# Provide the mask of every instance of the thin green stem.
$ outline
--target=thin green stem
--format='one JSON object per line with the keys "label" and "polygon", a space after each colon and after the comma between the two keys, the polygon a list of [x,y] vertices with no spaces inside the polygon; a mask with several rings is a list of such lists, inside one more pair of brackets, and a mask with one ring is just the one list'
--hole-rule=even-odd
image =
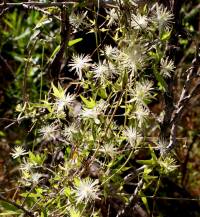
{"label": "thin green stem", "polygon": [[43,73],[44,59],[44,45],[43,43],[42,50],[42,61],[41,65],[40,80],[40,102],[42,98],[42,93],[43,79]]}
{"label": "thin green stem", "polygon": [[121,167],[114,173],[110,176],[102,183],[100,184],[103,185],[111,179],[122,170],[125,165],[129,162],[130,158],[131,158],[134,151],[134,150],[133,148],[129,155],[127,159]]}

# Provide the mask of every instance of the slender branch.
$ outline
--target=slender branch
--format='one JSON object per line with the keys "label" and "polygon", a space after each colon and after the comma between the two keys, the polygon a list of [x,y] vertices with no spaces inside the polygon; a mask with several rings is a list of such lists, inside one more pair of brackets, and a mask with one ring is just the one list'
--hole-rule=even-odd
{"label": "slender branch", "polygon": [[135,207],[133,206],[136,205],[138,198],[139,191],[142,189],[144,182],[143,178],[142,177],[140,181],[139,181],[137,186],[132,196],[130,197],[128,202],[123,209],[118,212],[117,217],[123,217],[126,213],[130,212],[130,209]]}
{"label": "slender branch", "polygon": [[[30,63],[32,54],[33,52],[38,39],[36,39],[31,49],[29,50],[27,59],[24,70],[23,86],[22,87],[23,101],[24,103],[28,102],[27,86],[27,83],[28,71],[30,67]],[[27,48],[28,50],[28,47]]]}
{"label": "slender branch", "polygon": [[34,214],[26,209],[22,206],[16,203],[15,202],[8,199],[1,195],[0,196],[0,200],[4,201],[10,204],[23,211],[26,215],[27,216],[34,217]]}
{"label": "slender branch", "polygon": [[118,169],[115,171],[117,172],[115,172],[110,176],[103,182],[102,183],[101,185],[103,186],[104,184],[110,180],[124,168],[129,161],[132,156],[133,152],[134,154],[134,150],[133,148],[129,155],[127,159],[123,165]]}
{"label": "slender branch", "polygon": [[60,46],[59,50],[52,61],[47,68],[47,71],[50,71],[50,77],[56,82],[57,82],[60,76],[60,72],[61,72],[64,60],[64,56],[66,56],[65,60],[66,59],[68,59],[68,45],[70,30],[69,15],[66,7],[62,5],[60,15],[61,22],[60,26],[61,25],[60,35],[61,37]]}
{"label": "slender branch", "polygon": [[[46,2],[48,3],[42,2],[21,2],[17,3],[5,2],[0,4],[0,9],[3,8],[18,7],[26,5],[29,6],[44,8],[51,7],[60,7],[64,6],[73,5],[79,4],[79,1],[64,1],[60,2]],[[118,7],[116,2],[115,2],[111,0],[107,1],[101,0],[99,3],[100,6],[110,8],[114,7]],[[99,1],[92,1],[87,3],[86,2],[87,6],[91,6],[96,4],[97,6],[98,2]]]}
{"label": "slender branch", "polygon": [[22,5],[25,9],[34,10],[40,12],[47,16],[55,19],[61,21],[61,19],[57,16],[53,14],[52,14],[49,12],[45,10],[40,8],[40,7],[30,5],[24,4]]}
{"label": "slender branch", "polygon": [[[9,9],[9,7],[2,7],[0,6],[1,11],[0,12],[0,19]],[[1,4],[0,3],[0,5],[1,5]]]}
{"label": "slender branch", "polygon": [[[179,32],[180,34],[182,28],[179,21],[180,11],[181,7],[185,0],[181,1],[175,0],[173,1],[159,0],[159,3],[161,3],[168,7],[168,9],[172,11],[174,15],[174,22],[172,35],[173,35],[168,43],[166,51],[170,59],[174,59],[176,63],[176,56],[179,36]],[[173,113],[175,109],[174,103],[173,90],[174,83],[174,79],[173,77],[166,79],[167,86],[167,90],[164,94],[164,102],[165,106],[164,111],[164,116],[163,120],[160,124],[160,140],[167,141],[170,136],[170,124]]]}
{"label": "slender branch", "polygon": [[188,165],[190,157],[190,152],[191,154],[192,149],[198,138],[197,134],[192,138],[192,142],[189,145],[185,159],[182,166],[182,178],[181,183],[183,187],[186,187],[188,176]]}
{"label": "slender branch", "polygon": [[200,201],[200,198],[183,198],[179,197],[181,198],[175,197],[177,198],[173,197],[166,197],[152,196],[141,196],[141,199],[143,197],[151,199],[162,200],[166,200],[181,201],[196,201],[196,202]]}
{"label": "slender branch", "polygon": [[64,1],[66,2],[47,2],[49,3],[41,2],[19,2],[17,3],[5,2],[1,4],[0,3],[0,8],[5,7],[3,8],[8,7],[19,7],[24,5],[31,6],[35,6],[43,8],[48,7],[53,7],[57,6],[59,7],[64,5],[68,5],[77,3],[76,1],[72,1],[68,2]]}
{"label": "slender branch", "polygon": [[197,83],[193,89],[190,92],[190,90],[192,83],[193,79],[199,76],[198,74],[198,70],[200,65],[199,48],[197,45],[196,57],[193,61],[193,64],[191,68],[189,68],[187,77],[178,102],[176,108],[177,108],[171,118],[170,124],[171,128],[170,133],[170,140],[168,145],[165,150],[163,154],[165,155],[173,149],[176,143],[176,135],[178,124],[182,116],[184,110],[187,106],[189,102],[191,99],[192,98],[199,93],[200,87],[200,83]]}
{"label": "slender branch", "polygon": [[14,72],[12,68],[8,63],[6,59],[4,59],[4,58],[0,53],[0,58],[10,72],[14,77]]}

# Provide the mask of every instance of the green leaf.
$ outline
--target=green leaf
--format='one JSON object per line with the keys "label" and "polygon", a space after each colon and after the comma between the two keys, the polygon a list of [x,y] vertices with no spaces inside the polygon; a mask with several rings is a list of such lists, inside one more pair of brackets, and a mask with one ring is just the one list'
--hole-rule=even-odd
{"label": "green leaf", "polygon": [[156,52],[151,51],[147,53],[149,54],[149,56],[154,59],[158,62],[160,61],[160,57],[158,53]]}
{"label": "green leaf", "polygon": [[13,37],[13,41],[17,41],[24,38],[30,34],[32,32],[28,29],[25,29],[27,30],[20,35],[14,38]]}
{"label": "green leaf", "polygon": [[158,177],[158,176],[144,175],[143,174],[143,178],[147,181],[148,180],[156,179],[157,181]]}
{"label": "green leaf", "polygon": [[76,210],[76,209],[72,207],[69,209],[70,217],[81,217],[81,215],[80,211]]}
{"label": "green leaf", "polygon": [[128,80],[128,73],[124,72],[123,80],[122,83],[122,87],[123,89],[126,88]]}
{"label": "green leaf", "polygon": [[48,101],[44,100],[41,100],[42,103],[34,103],[33,107],[34,105],[34,108],[45,108],[46,109],[51,113],[53,109],[52,109],[51,105]]}
{"label": "green leaf", "polygon": [[53,58],[59,50],[60,49],[60,45],[58,45],[54,50],[50,57],[48,63],[52,58],[53,60]]}
{"label": "green leaf", "polygon": [[151,154],[152,159],[156,162],[158,161],[157,157],[152,147],[149,145],[149,149]]}
{"label": "green leaf", "polygon": [[107,95],[106,88],[100,88],[98,91],[98,95],[103,99],[107,99],[108,96]]}
{"label": "green leaf", "polygon": [[67,186],[64,190],[65,195],[68,197],[71,195],[71,189],[68,187]]}
{"label": "green leaf", "polygon": [[23,213],[20,211],[4,211],[0,213],[0,216],[5,216],[3,217],[8,216],[19,215]]}
{"label": "green leaf", "polygon": [[9,203],[4,201],[0,201],[0,207],[1,207],[5,210],[1,212],[0,215],[2,216],[11,215],[15,215],[23,213],[18,209],[18,208],[13,205]]}
{"label": "green leaf", "polygon": [[2,20],[12,29],[14,29],[14,24],[13,26],[12,22],[8,21],[10,20],[4,19]]}
{"label": "green leaf", "polygon": [[61,99],[65,96],[65,92],[59,83],[58,84],[58,89],[53,83],[52,81],[51,85],[53,89],[53,95],[59,99]]}
{"label": "green leaf", "polygon": [[161,37],[162,42],[163,41],[165,41],[169,40],[169,39],[171,35],[171,31],[166,31],[168,32],[164,32]]}
{"label": "green leaf", "polygon": [[96,103],[91,97],[90,100],[87,99],[81,95],[80,96],[81,98],[84,103],[85,104],[87,108],[91,109],[95,107]]}
{"label": "green leaf", "polygon": [[100,31],[102,32],[106,32],[110,30],[107,28],[101,28]]}
{"label": "green leaf", "polygon": [[154,165],[155,163],[156,162],[152,159],[148,160],[136,160],[137,163],[144,165]]}
{"label": "green leaf", "polygon": [[145,167],[143,174],[146,175],[147,175],[151,173],[153,169],[148,167]]}
{"label": "green leaf", "polygon": [[50,18],[44,18],[46,19],[42,18],[37,24],[34,29],[34,30],[39,28],[52,22],[52,19]]}
{"label": "green leaf", "polygon": [[68,43],[69,48],[70,47],[83,40],[83,38],[76,38],[78,39],[70,40]]}
{"label": "green leaf", "polygon": [[35,189],[38,194],[43,195],[41,194],[45,191],[41,188],[37,188]]}
{"label": "green leaf", "polygon": [[43,217],[47,217],[47,212],[45,208],[41,213],[41,215],[39,216]]}
{"label": "green leaf", "polygon": [[142,194],[141,199],[142,201],[145,206],[148,213],[149,215],[150,213],[150,211],[147,199],[144,194],[143,196]]}
{"label": "green leaf", "polygon": [[43,165],[44,160],[45,162],[46,156],[45,154],[34,154],[31,152],[29,152],[29,158],[30,162],[31,162],[38,165]]}
{"label": "green leaf", "polygon": [[15,52],[8,52],[15,60],[20,62],[23,63],[24,63],[24,59],[23,56]]}
{"label": "green leaf", "polygon": [[29,193],[31,194],[27,194],[27,198],[32,198],[36,199],[42,196],[38,195],[40,194],[34,193]]}
{"label": "green leaf", "polygon": [[0,136],[3,137],[5,136],[5,133],[2,131],[0,131]]}
{"label": "green leaf", "polygon": [[166,92],[168,88],[167,84],[163,78],[157,71],[155,67],[154,66],[154,70],[153,71],[157,81],[158,81],[158,85],[160,85],[162,91],[163,90],[165,92]]}
{"label": "green leaf", "polygon": [[37,30],[33,32],[32,36],[31,36],[29,41],[31,41],[35,39],[40,33],[42,31],[39,30]]}
{"label": "green leaf", "polygon": [[180,38],[179,41],[180,44],[184,46],[186,46],[188,43],[188,39],[184,39]]}

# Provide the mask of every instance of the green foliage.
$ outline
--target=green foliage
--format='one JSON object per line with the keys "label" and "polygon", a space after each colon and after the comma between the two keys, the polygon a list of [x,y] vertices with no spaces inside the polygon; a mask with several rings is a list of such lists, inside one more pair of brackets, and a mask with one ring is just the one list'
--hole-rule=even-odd
{"label": "green foliage", "polygon": [[6,211],[1,212],[0,215],[1,216],[17,216],[23,213],[22,211],[17,208],[13,205],[12,205],[9,203],[2,201],[0,201],[0,207],[4,209]]}
{"label": "green foliage", "polygon": [[[103,59],[96,63],[88,56],[74,54],[69,66],[76,71],[79,78],[79,82],[83,89],[82,93],[69,94],[58,82],[58,88],[52,83],[51,95],[46,96],[44,100],[37,104],[29,103],[22,109],[16,109],[21,112],[19,117],[31,118],[34,124],[32,128],[38,141],[33,151],[29,152],[29,156],[24,158],[26,162],[26,167],[22,165],[23,170],[20,182],[27,186],[34,182],[35,186],[29,193],[22,194],[34,203],[39,200],[36,205],[39,209],[42,216],[59,215],[66,210],[70,216],[86,216],[93,209],[92,214],[96,210],[93,201],[103,201],[105,197],[111,197],[117,194],[123,194],[124,179],[120,176],[131,168],[130,160],[135,160],[135,156],[139,149],[148,144],[145,137],[152,135],[147,133],[150,126],[148,122],[151,117],[148,105],[155,96],[154,90],[158,88],[144,73],[145,67],[152,67],[155,77],[162,87],[163,91],[167,89],[163,75],[159,73],[159,64],[164,55],[166,43],[170,36],[170,31],[164,31],[164,25],[162,29],[162,36],[156,34],[155,23],[160,21],[155,17],[147,17],[147,10],[144,15],[138,15],[131,19],[131,25],[124,28],[125,22],[120,20],[119,26],[112,35],[118,35],[117,42],[121,46],[115,47],[108,45],[100,51]],[[139,160],[135,162],[145,165],[140,175],[148,187],[157,178],[152,174],[156,169],[162,174],[167,174],[175,169],[172,165],[173,161],[156,157],[155,153],[150,147],[152,159]],[[126,110],[123,115],[124,119],[122,123],[116,124],[114,120],[120,107]],[[57,163],[56,159],[63,148],[68,149],[61,163]],[[35,29],[41,28],[41,26],[49,24],[49,20],[40,20]],[[79,38],[68,42],[69,47],[83,40]],[[156,40],[161,36],[161,43],[153,42],[153,46],[148,40]],[[60,48],[56,47],[50,57],[51,60]],[[50,187],[46,188],[45,182],[47,173]],[[110,194],[110,187],[114,184],[116,190]],[[152,31],[148,32],[144,30],[142,24]],[[143,198],[143,202],[148,210],[147,201]],[[46,159],[53,157],[49,165]],[[155,57],[153,54],[155,46],[157,51]],[[92,20],[91,27],[96,24]],[[161,6],[155,10],[162,10]],[[102,26],[99,31],[104,31]],[[77,101],[79,96],[82,101]],[[145,53],[147,49],[149,56]],[[45,110],[44,114],[40,111]],[[144,19],[143,23],[139,24]]]}

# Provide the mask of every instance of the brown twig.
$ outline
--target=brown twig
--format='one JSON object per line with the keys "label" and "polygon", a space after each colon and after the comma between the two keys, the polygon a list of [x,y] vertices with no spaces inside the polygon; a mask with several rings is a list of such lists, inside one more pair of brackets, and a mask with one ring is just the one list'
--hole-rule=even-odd
{"label": "brown twig", "polygon": [[4,15],[9,9],[10,8],[6,6],[6,2],[3,0],[3,1],[0,5],[1,12],[0,13],[0,17]]}
{"label": "brown twig", "polygon": [[25,9],[34,10],[40,12],[45,15],[51,18],[55,19],[59,21],[61,21],[61,19],[57,16],[53,14],[49,13],[51,12],[45,11],[45,10],[40,8],[40,7],[35,6],[31,5],[23,4],[22,5]]}
{"label": "brown twig", "polygon": [[14,70],[12,68],[8,63],[6,59],[4,59],[4,58],[0,53],[0,58],[3,62],[12,75],[14,76]]}
{"label": "brown twig", "polygon": [[182,178],[181,183],[184,188],[186,185],[188,174],[188,163],[190,159],[190,154],[193,147],[198,137],[199,136],[195,135],[194,136],[192,139],[192,141],[189,145],[185,159],[182,165]]}
{"label": "brown twig", "polygon": [[[160,125],[161,131],[160,136],[160,140],[162,140],[166,141],[169,137],[170,133],[169,133],[171,117],[175,108],[174,107],[174,100],[173,91],[174,79],[173,77],[166,79],[167,86],[167,90],[164,94],[164,105],[165,103],[164,114],[165,114],[162,122]],[[168,55],[170,59],[174,59],[175,53],[176,55],[177,50],[176,50],[178,42],[178,35],[181,30],[181,28],[179,22],[180,18],[179,20],[180,11],[181,7],[184,2],[184,0],[180,2],[181,1],[176,0],[172,1],[166,0],[161,0],[158,2],[166,6],[170,10],[171,10],[174,16],[174,22],[172,35],[174,35],[170,40],[167,49]]]}
{"label": "brown twig", "polygon": [[[163,120],[160,125],[161,130],[160,135],[160,140],[168,141],[170,143],[169,144],[165,150],[167,154],[174,146],[176,139],[176,135],[177,125],[182,115],[182,113],[186,105],[189,101],[190,100],[185,97],[187,96],[188,97],[187,93],[183,91],[188,91],[188,88],[184,88],[178,103],[177,102],[177,106],[174,106],[173,88],[174,84],[174,77],[170,78],[166,81],[168,85],[167,91],[164,95],[164,104],[165,102],[164,115],[165,113]],[[184,0],[182,1],[175,0],[171,1],[169,1],[170,4],[167,3],[166,0],[160,0],[160,3],[162,3],[167,6],[173,12],[174,16],[174,23],[173,30],[172,34],[174,35],[169,42],[167,51],[170,59],[174,59],[174,56],[176,56],[177,51],[176,49],[178,44],[179,32],[183,31],[182,30],[182,27],[180,23],[180,18],[179,20],[181,6],[184,4]],[[187,87],[191,81],[193,74],[194,73],[189,70],[190,71],[192,75],[189,75],[185,84]],[[196,92],[196,90],[193,91]],[[176,63],[176,58],[175,61]],[[165,153],[160,153],[163,154]]]}
{"label": "brown twig", "polygon": [[68,46],[70,31],[69,15],[66,7],[64,6],[63,5],[60,9],[61,11],[60,15],[61,25],[60,35],[61,37],[60,46],[59,50],[52,61],[47,68],[48,69],[46,70],[51,72],[49,73],[51,78],[52,79],[56,82],[58,81],[64,60],[64,56],[66,61],[68,54]]}
{"label": "brown twig", "polygon": [[[0,4],[0,8],[5,8],[18,7],[26,5],[30,7],[30,6],[43,8],[52,7],[61,7],[70,5],[74,5],[79,4],[79,1],[72,1],[50,2],[44,3],[46,2],[28,2],[24,1],[26,2],[13,3],[9,2],[7,4],[7,2]],[[100,6],[109,8],[118,7],[116,2],[112,1],[113,0],[106,1],[101,0],[99,3]],[[96,4],[97,6],[98,2],[98,1],[92,1],[87,3],[87,6],[91,6]]]}
{"label": "brown twig", "polygon": [[[144,181],[141,177],[141,180],[139,181],[137,186],[133,194],[129,199],[129,201],[121,211],[120,209],[117,215],[117,217],[122,217],[127,215],[125,214],[131,212],[129,211],[134,211],[135,208],[136,209],[140,207],[136,207],[139,206],[137,203],[139,191],[141,190],[144,184]],[[146,217],[148,216],[144,210],[143,211],[143,215],[141,216]],[[139,210],[135,210],[137,213],[138,211]],[[142,208],[140,206],[141,210]]]}
{"label": "brown twig", "polygon": [[196,57],[193,61],[193,65],[188,70],[188,74],[184,85],[178,102],[176,108],[171,117],[170,126],[171,126],[170,135],[170,140],[168,145],[165,150],[163,154],[165,155],[171,151],[174,147],[176,143],[176,135],[178,124],[182,116],[184,110],[187,106],[189,102],[193,97],[199,93],[200,89],[200,83],[197,83],[196,85],[190,92],[191,85],[194,78],[199,76],[198,73],[198,71],[200,64],[199,48],[197,45]]}

